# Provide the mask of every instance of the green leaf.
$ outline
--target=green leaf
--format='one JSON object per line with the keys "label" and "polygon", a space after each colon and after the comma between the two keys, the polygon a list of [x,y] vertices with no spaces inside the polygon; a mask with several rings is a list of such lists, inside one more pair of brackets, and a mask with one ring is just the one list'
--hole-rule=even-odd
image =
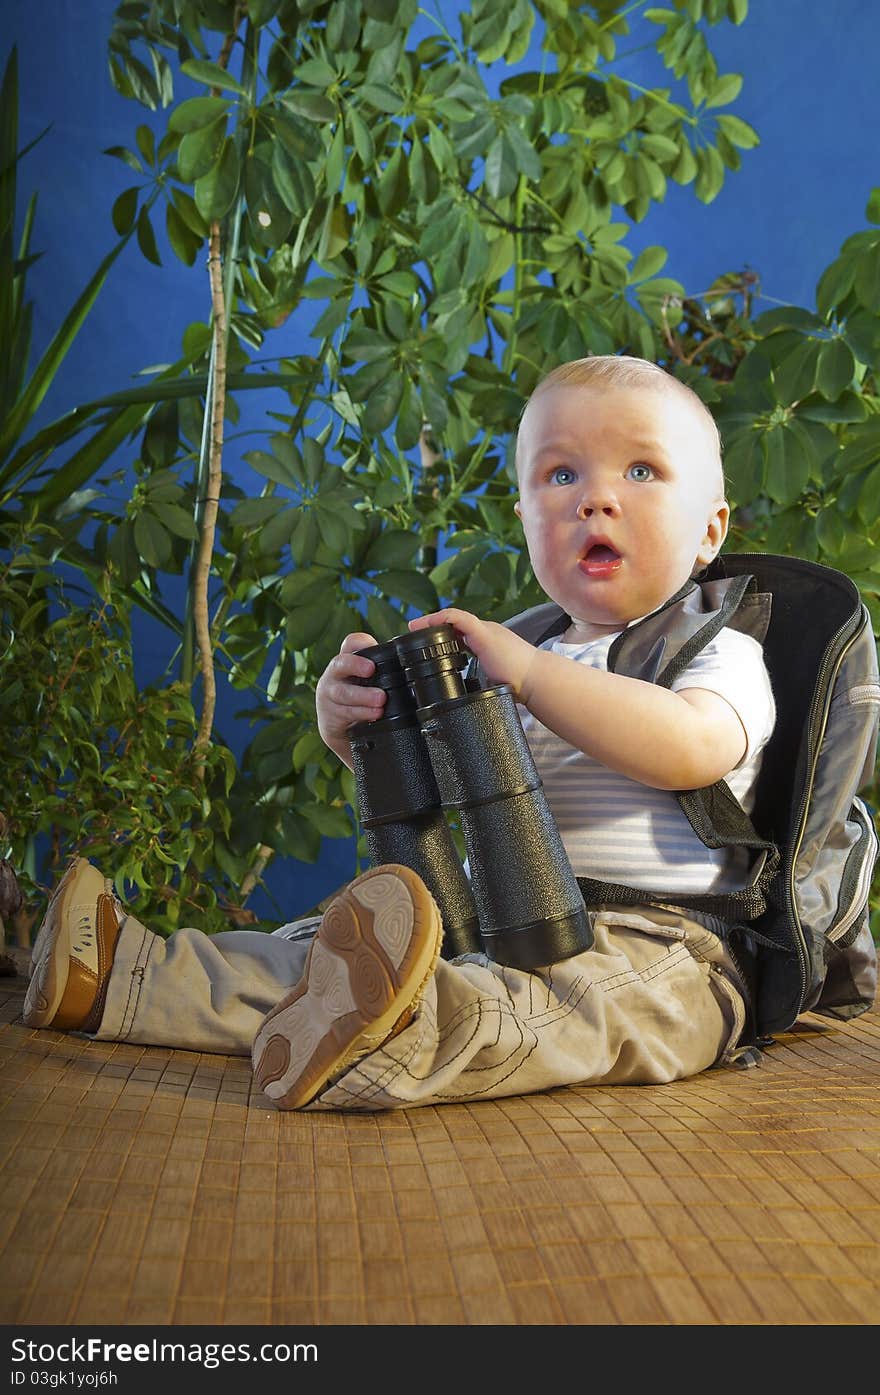
{"label": "green leaf", "polygon": [[209,230],[208,226],[198,211],[192,197],[185,191],[175,187],[172,191],[173,205],[183,221],[191,232],[201,240],[207,237]]}
{"label": "green leaf", "polygon": [[141,251],[145,258],[156,266],[162,265],[157,246],[155,236],[146,205],[140,211],[137,222],[137,240]]}
{"label": "green leaf", "polygon": [[818,540],[823,552],[828,556],[836,560],[843,557],[848,536],[846,524],[836,503],[819,510],[816,520],[816,531]]}
{"label": "green leaf", "polygon": [[255,28],[263,27],[273,19],[281,7],[282,0],[248,0],[247,14],[248,20]]}
{"label": "green leaf", "polygon": [[178,504],[154,502],[151,506],[152,511],[169,532],[187,540],[195,540],[198,536],[198,530],[192,514]]}
{"label": "green leaf", "polygon": [[678,160],[670,172],[673,179],[680,184],[690,183],[698,173],[698,165],[692,149],[685,139],[681,145],[681,150]]}
{"label": "green leaf", "polygon": [[859,257],[854,279],[855,294],[862,305],[873,314],[880,314],[880,241]]}
{"label": "green leaf", "polygon": [[299,453],[292,442],[288,442],[289,450],[285,452],[285,460],[262,450],[245,452],[243,458],[260,475],[293,490],[299,490],[304,482],[303,464]]}
{"label": "green leaf", "polygon": [[307,565],[313,560],[319,540],[317,523],[313,509],[300,509],[294,522],[290,538],[290,549],[295,562],[300,566]]}
{"label": "green leaf", "polygon": [[774,371],[774,380],[779,400],[786,404],[795,402],[809,395],[815,386],[819,355],[821,344],[816,340],[807,339],[798,344],[794,351],[787,355]]}
{"label": "green leaf", "polygon": [[855,361],[851,350],[841,338],[837,338],[822,344],[819,354],[815,385],[825,398],[835,401],[852,382],[855,370]]}
{"label": "green leaf", "polygon": [[754,328],[764,339],[774,331],[781,329],[795,329],[807,332],[822,332],[825,324],[818,316],[799,307],[789,306],[781,306],[757,316],[754,321]]}
{"label": "green leaf", "polygon": [[186,76],[205,85],[233,92],[245,97],[248,95],[245,88],[239,83],[224,69],[212,62],[200,59],[190,59],[181,63],[181,72]]}
{"label": "green leaf", "polygon": [[400,450],[407,451],[418,443],[423,425],[423,412],[419,396],[412,382],[406,379],[395,427],[395,439]]}
{"label": "green leaf", "polygon": [[161,569],[170,560],[172,552],[171,541],[167,530],[151,511],[143,510],[134,519],[134,542],[140,558],[149,566]]}
{"label": "green leaf", "polygon": [[203,218],[208,222],[222,219],[232,206],[239,191],[239,159],[235,144],[230,137],[224,141],[220,160],[196,181],[194,192],[196,207]]}
{"label": "green leaf", "polygon": [[314,826],[323,837],[338,838],[349,838],[353,832],[350,814],[340,807],[332,807],[312,802],[301,805],[301,811],[305,819]]}
{"label": "green leaf", "polygon": [[169,130],[186,135],[213,125],[220,121],[224,121],[230,109],[230,103],[225,99],[217,97],[195,97],[185,101],[171,113],[168,123]]}
{"label": "green leaf", "polygon": [[396,146],[386,166],[378,178],[376,192],[379,205],[384,216],[390,217],[401,211],[407,201],[409,190],[409,185],[406,158],[401,146]]}
{"label": "green leaf", "polygon": [[274,495],[241,500],[232,511],[230,518],[230,522],[234,527],[249,528],[261,527],[284,507],[282,500]]}
{"label": "green leaf", "polygon": [[880,516],[880,464],[876,464],[868,473],[859,494],[858,505],[858,512],[860,517],[869,527],[873,527]]}
{"label": "green leaf", "polygon": [[512,145],[505,132],[501,132],[492,140],[487,153],[485,162],[484,177],[487,190],[492,197],[498,198],[512,193],[516,186],[518,175],[518,166]]}
{"label": "green leaf", "polygon": [[393,597],[420,608],[425,614],[437,609],[439,600],[435,587],[428,577],[417,571],[392,570],[377,572],[371,579],[373,583],[382,594]]}
{"label": "green leaf", "polygon": [[[311,122],[279,109],[275,118],[275,130],[285,148],[294,159],[300,161],[307,161],[319,158],[324,150],[321,141]],[[341,123],[337,132],[341,132]],[[328,183],[335,182],[328,179]]]}
{"label": "green leaf", "polygon": [[656,275],[666,263],[668,256],[667,250],[660,246],[654,245],[644,249],[638,257],[630,272],[630,279],[632,283],[643,281]]}
{"label": "green leaf", "polygon": [[118,571],[120,580],[123,585],[129,585],[138,578],[140,571],[140,561],[134,539],[134,531],[130,522],[126,521],[114,532],[108,547],[108,556]]}
{"label": "green leaf", "polygon": [[189,267],[194,264],[199,250],[204,239],[194,234],[184,221],[174,204],[168,203],[166,207],[166,234],[173,251],[180,261]]}
{"label": "green leaf", "polygon": [[327,206],[319,244],[315,255],[318,262],[323,264],[331,261],[348,245],[350,236],[350,219],[345,205],[332,201]]}
{"label": "green leaf", "polygon": [[743,82],[743,76],[733,73],[718,76],[708,93],[705,100],[705,108],[713,108],[730,104],[739,96]]}
{"label": "green leaf", "polygon": [[334,554],[341,556],[347,553],[351,545],[352,515],[347,515],[334,507],[324,507],[319,497],[314,509],[314,513],[319,533],[323,541]]}
{"label": "green leaf", "polygon": [[104,149],[103,153],[121,160],[136,173],[143,175],[144,171],[143,166],[135,154],[131,151],[124,147],[118,146],[114,146]]}
{"label": "green leaf", "polygon": [[296,652],[300,652],[310,647],[323,634],[328,613],[324,599],[290,610],[285,621],[285,637],[288,648]]}
{"label": "green leaf", "polygon": [[372,435],[378,435],[388,427],[396,416],[404,392],[405,378],[399,371],[390,370],[369,395],[364,415],[364,427]]}
{"label": "green leaf", "polygon": [[373,164],[375,159],[375,148],[373,138],[368,125],[354,108],[350,108],[346,115],[356,152],[365,170],[370,168]]}
{"label": "green leaf", "polygon": [[[130,236],[129,231],[103,260],[95,273],[62,322],[33,371],[26,387],[0,427],[0,482],[13,478],[21,463],[19,456],[8,462],[6,457],[36,412],[90,311],[114,263],[126,246]],[[65,488],[56,501],[60,501],[71,490]],[[79,478],[73,488],[84,482]],[[36,439],[29,444],[33,450]],[[47,440],[45,433],[41,439]]]}
{"label": "green leaf", "polygon": [[224,116],[210,125],[196,129],[184,136],[178,150],[178,167],[181,179],[188,183],[193,183],[216,166],[222,155],[226,129],[226,118]]}
{"label": "green leaf", "polygon": [[782,425],[777,425],[770,428],[763,437],[767,463],[766,487],[768,495],[776,503],[782,505],[792,505],[800,496],[808,483],[810,471],[810,462],[793,432]]}
{"label": "green leaf", "polygon": [[337,119],[337,109],[333,101],[318,93],[301,90],[294,90],[286,93],[282,99],[286,108],[295,114],[317,122],[328,122]]}
{"label": "green leaf", "polygon": [[361,566],[365,572],[379,568],[393,569],[410,564],[418,551],[420,540],[416,533],[402,529],[390,527],[379,532],[369,545],[361,560]]}
{"label": "green leaf", "polygon": [[746,122],[733,114],[723,114],[716,118],[718,127],[721,133],[735,146],[742,149],[749,149],[754,148],[760,144],[760,138],[755,130]]}
{"label": "green leaf", "polygon": [[827,318],[834,307],[841,304],[852,288],[856,267],[856,260],[851,256],[842,256],[828,266],[821,276],[817,286],[816,297],[817,308],[822,316]]}
{"label": "green leaf", "polygon": [[875,417],[862,424],[857,424],[852,430],[851,437],[836,459],[836,473],[844,474],[860,470],[880,459],[880,418]]}
{"label": "green leaf", "polygon": [[403,104],[403,98],[390,87],[385,84],[375,83],[365,83],[359,90],[359,95],[363,101],[377,110],[389,114],[396,114],[401,111]]}
{"label": "green leaf", "polygon": [[280,552],[289,542],[297,514],[297,507],[279,507],[276,513],[261,525],[257,539],[257,544],[260,554],[264,556]]}
{"label": "green leaf", "polygon": [[394,596],[395,600],[406,601],[406,605],[414,605],[425,613],[436,610],[439,604],[439,598],[433,582],[422,572],[411,572],[390,571],[377,573],[371,578],[372,584],[385,596]]}
{"label": "green leaf", "polygon": [[518,170],[529,179],[536,182],[541,180],[543,166],[540,156],[526,136],[519,125],[511,124],[505,133],[510,143],[512,151]]}
{"label": "green leaf", "polygon": [[750,502],[763,491],[766,466],[761,434],[755,429],[749,428],[733,436],[726,442],[723,458],[724,473],[733,503],[740,504]]}
{"label": "green leaf", "polygon": [[724,183],[724,165],[718,152],[712,145],[697,150],[695,154],[698,170],[695,186],[696,195],[701,202],[709,203],[716,197]]}

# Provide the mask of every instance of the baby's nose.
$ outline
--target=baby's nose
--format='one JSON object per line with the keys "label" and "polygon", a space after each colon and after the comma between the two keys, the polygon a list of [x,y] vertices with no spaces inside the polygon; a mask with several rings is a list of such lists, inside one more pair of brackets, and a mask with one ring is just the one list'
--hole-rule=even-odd
{"label": "baby's nose", "polygon": [[581,497],[578,507],[578,516],[585,519],[592,517],[595,513],[611,517],[616,515],[619,511],[619,503],[611,490],[593,490]]}

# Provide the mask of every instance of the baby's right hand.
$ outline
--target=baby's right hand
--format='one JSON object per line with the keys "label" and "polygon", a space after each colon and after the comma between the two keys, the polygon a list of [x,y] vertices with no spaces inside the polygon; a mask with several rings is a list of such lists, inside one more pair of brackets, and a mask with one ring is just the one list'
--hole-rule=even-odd
{"label": "baby's right hand", "polygon": [[329,663],[318,681],[316,688],[316,708],[319,733],[327,746],[334,751],[350,768],[351,760],[348,730],[356,722],[374,720],[381,716],[387,697],[381,688],[359,686],[353,679],[370,677],[376,669],[373,661],[359,655],[354,651],[376,645],[377,641],[368,634],[357,632],[346,636],[337,655]]}

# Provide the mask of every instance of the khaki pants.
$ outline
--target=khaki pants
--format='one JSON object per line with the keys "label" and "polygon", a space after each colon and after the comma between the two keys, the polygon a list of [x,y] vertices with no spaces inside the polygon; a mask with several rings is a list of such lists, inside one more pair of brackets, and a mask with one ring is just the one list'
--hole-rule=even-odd
{"label": "khaki pants", "polygon": [[[722,939],[684,915],[639,908],[597,912],[594,917],[595,947],[566,961],[530,973],[504,968],[477,954],[439,962],[413,1021],[386,1045],[348,1070],[311,1108],[372,1110],[517,1095],[570,1084],[658,1084],[690,1076],[731,1058],[745,1023],[744,986]],[[102,1021],[95,1038],[246,1056],[263,1017],[300,978],[309,943],[242,929],[210,936],[185,928],[164,941],[129,916],[120,931]]]}

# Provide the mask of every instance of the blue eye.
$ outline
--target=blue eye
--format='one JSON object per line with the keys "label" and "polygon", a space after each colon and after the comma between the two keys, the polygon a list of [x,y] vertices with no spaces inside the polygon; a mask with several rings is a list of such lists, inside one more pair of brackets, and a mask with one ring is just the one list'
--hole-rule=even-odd
{"label": "blue eye", "polygon": [[651,467],[642,463],[637,463],[630,466],[626,472],[626,477],[638,482],[645,482],[655,477]]}
{"label": "blue eye", "polygon": [[551,476],[552,481],[557,484],[566,485],[573,483],[575,479],[575,473],[568,467],[561,466],[554,469]]}

